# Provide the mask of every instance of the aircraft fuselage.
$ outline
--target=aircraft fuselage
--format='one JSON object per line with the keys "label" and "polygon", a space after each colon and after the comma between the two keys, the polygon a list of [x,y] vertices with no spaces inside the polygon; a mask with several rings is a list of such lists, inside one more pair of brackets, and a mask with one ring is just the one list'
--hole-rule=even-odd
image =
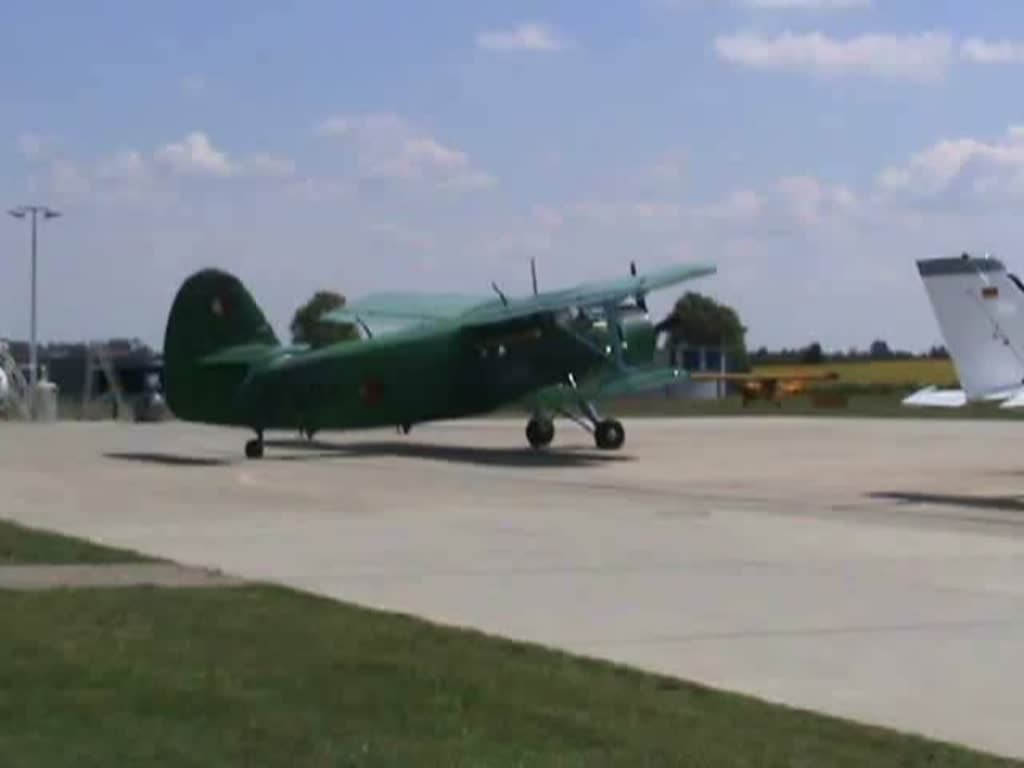
{"label": "aircraft fuselage", "polygon": [[[489,412],[545,386],[566,381],[570,373],[580,377],[607,363],[607,331],[593,328],[584,331],[592,346],[581,345],[577,336],[544,316],[511,322],[497,329],[479,330],[442,325],[359,341],[347,342],[311,351],[282,351],[254,369],[221,372],[236,392],[231,408],[218,407],[201,416],[207,421],[248,426],[258,429],[347,429],[410,424]],[[625,346],[631,358],[649,360],[653,349],[653,331],[647,318],[628,321]]]}

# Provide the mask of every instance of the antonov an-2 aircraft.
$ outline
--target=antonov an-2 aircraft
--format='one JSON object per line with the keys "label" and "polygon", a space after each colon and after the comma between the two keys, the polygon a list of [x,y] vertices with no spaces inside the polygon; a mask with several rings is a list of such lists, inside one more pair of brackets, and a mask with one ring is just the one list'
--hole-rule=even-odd
{"label": "antonov an-2 aircraft", "polygon": [[[497,297],[484,299],[450,295],[394,294],[369,296],[321,317],[324,322],[357,323],[365,338],[318,348],[281,345],[264,315],[238,278],[210,268],[190,276],[179,289],[169,314],[164,343],[164,370],[167,404],[180,420],[252,428],[257,436],[244,446],[247,458],[263,456],[265,430],[289,429],[311,436],[319,430],[394,426],[407,433],[417,423],[485,413],[510,403],[524,403],[532,413],[525,434],[533,448],[547,447],[554,437],[553,415],[566,416],[591,431],[599,449],[620,449],[626,436],[620,421],[599,416],[593,400],[662,386],[682,375],[678,370],[652,366],[656,335],[646,309],[646,293],[715,273],[713,265],[679,265],[639,276],[633,266],[629,277],[538,294],[522,298],[510,298],[493,285]],[[397,324],[388,333],[372,332],[370,322]]]}

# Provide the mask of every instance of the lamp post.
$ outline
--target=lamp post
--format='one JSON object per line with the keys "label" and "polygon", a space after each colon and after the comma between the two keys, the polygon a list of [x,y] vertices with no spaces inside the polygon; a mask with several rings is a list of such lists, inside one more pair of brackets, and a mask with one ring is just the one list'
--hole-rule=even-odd
{"label": "lamp post", "polygon": [[37,220],[41,215],[44,221],[61,216],[59,212],[46,206],[38,205],[25,205],[10,210],[9,214],[15,218],[22,219],[29,218],[31,222],[31,292],[30,337],[30,391],[29,400],[31,412],[35,417],[35,407],[38,377],[37,328]]}

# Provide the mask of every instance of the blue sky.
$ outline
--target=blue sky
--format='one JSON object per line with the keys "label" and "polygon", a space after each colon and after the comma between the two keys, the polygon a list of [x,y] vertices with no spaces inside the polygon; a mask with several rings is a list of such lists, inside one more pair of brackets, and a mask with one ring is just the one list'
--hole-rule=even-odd
{"label": "blue sky", "polygon": [[[676,0],[492,2],[321,2],[295,3],[22,3],[6,8],[0,35],[0,195],[7,206],[40,200],[65,212],[41,232],[41,333],[44,338],[138,335],[159,345],[170,300],[179,282],[195,268],[214,264],[238,272],[282,332],[293,309],[316,288],[331,287],[353,296],[383,288],[487,293],[492,279],[513,293],[528,289],[528,259],[536,257],[543,285],[622,274],[632,258],[643,267],[692,260],[716,262],[720,274],[694,286],[738,306],[754,345],[798,345],[817,338],[830,347],[864,346],[877,336],[918,349],[939,339],[914,268],[915,258],[987,250],[1018,266],[1024,181],[1024,111],[1015,95],[1024,72],[1024,6],[1015,0]],[[27,333],[28,240],[25,225],[10,219],[0,229],[0,337]]]}

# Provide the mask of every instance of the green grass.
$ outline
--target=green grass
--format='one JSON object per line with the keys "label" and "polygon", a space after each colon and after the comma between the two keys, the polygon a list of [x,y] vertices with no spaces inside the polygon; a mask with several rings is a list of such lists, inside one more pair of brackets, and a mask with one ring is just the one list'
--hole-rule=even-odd
{"label": "green grass", "polygon": [[142,589],[0,593],[0,754],[5,768],[60,766],[164,765],[333,766],[595,766],[608,765],[765,766],[982,766],[1011,764],[951,746],[775,706],[677,681],[397,616],[363,610],[277,588],[255,587],[231,590],[161,591]]}
{"label": "green grass", "polygon": [[139,554],[105,547],[82,540],[24,527],[11,522],[0,520],[0,565],[23,564],[53,564],[136,562],[148,560]]}

